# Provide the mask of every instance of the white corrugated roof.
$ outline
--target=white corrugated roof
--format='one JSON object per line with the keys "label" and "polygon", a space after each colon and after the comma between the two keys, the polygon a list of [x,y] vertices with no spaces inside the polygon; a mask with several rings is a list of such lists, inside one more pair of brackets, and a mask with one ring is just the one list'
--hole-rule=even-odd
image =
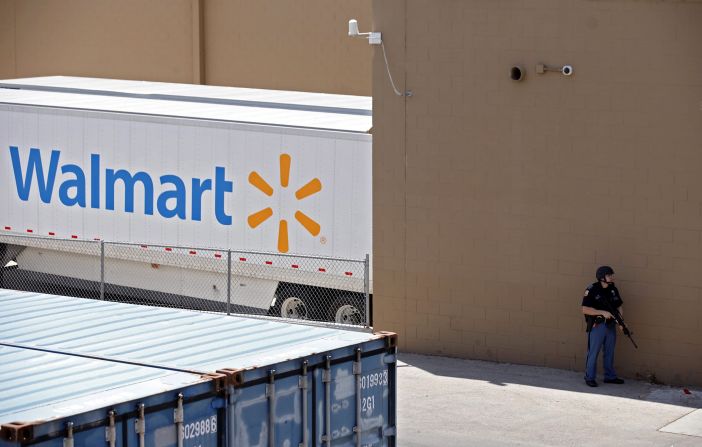
{"label": "white corrugated roof", "polygon": [[0,407],[0,425],[19,421],[47,420],[121,404],[130,396],[141,398],[206,382],[200,375],[152,367],[142,366],[9,346],[0,345]]}
{"label": "white corrugated roof", "polygon": [[86,110],[210,120],[337,131],[366,133],[372,128],[372,101],[370,97],[256,89],[138,81],[54,76],[0,81],[0,103],[8,104]]}
{"label": "white corrugated roof", "polygon": [[0,289],[0,345],[21,345],[25,347],[51,350],[68,354],[95,356],[120,361],[140,362],[155,367],[184,369],[206,373],[226,368],[243,369],[282,363],[288,360],[336,350],[377,340],[383,336],[360,331],[353,331],[328,327],[317,327],[283,321],[273,321],[184,310],[142,306],[129,304]]}

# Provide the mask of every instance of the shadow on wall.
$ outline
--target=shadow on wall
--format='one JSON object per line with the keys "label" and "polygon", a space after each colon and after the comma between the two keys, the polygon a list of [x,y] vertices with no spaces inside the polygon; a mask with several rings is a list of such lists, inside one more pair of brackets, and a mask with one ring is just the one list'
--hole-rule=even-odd
{"label": "shadow on wall", "polygon": [[624,385],[609,385],[601,383],[601,373],[599,380],[600,384],[599,388],[590,388],[584,383],[583,373],[551,368],[472,360],[467,360],[444,357],[402,353],[399,359],[408,365],[398,364],[400,368],[413,367],[434,375],[462,379],[487,382],[499,386],[514,384],[581,393],[596,394],[695,408],[702,408],[702,389],[691,389],[653,384],[643,381],[628,379]]}

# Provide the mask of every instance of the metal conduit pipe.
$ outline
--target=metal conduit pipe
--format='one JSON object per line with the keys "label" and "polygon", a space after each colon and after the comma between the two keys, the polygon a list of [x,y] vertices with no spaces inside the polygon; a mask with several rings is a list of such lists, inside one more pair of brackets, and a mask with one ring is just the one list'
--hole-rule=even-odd
{"label": "metal conduit pipe", "polygon": [[116,438],[115,415],[115,411],[113,410],[108,412],[108,427],[106,427],[106,441],[110,447],[116,447]]}
{"label": "metal conduit pipe", "polygon": [[183,447],[184,437],[184,429],[183,424],[184,420],[183,399],[184,397],[182,393],[179,393],[178,396],[176,409],[174,411],[174,421],[176,425],[176,431],[177,447]]}
{"label": "metal conduit pipe", "polygon": [[325,369],[323,372],[323,381],[325,385],[325,434],[323,437],[323,441],[325,441],[327,446],[331,447],[331,437],[332,439],[331,430],[331,356],[327,354],[326,359]]}
{"label": "metal conduit pipe", "polygon": [[236,401],[235,390],[233,386],[229,385],[227,388],[227,402],[226,409],[227,413],[226,418],[229,425],[230,430],[226,430],[227,437],[227,441],[226,445],[229,447],[235,447],[236,431],[236,413],[233,407]]}
{"label": "metal conduit pipe", "polygon": [[73,427],[74,423],[69,421],[66,425],[67,429],[67,435],[63,442],[63,447],[74,447]]}
{"label": "metal conduit pipe", "polygon": [[361,348],[355,348],[356,359],[353,364],[353,373],[355,377],[356,401],[356,425],[353,430],[356,434],[356,447],[361,447],[362,428],[361,425],[361,410],[362,406],[361,383],[362,366],[361,361]]}
{"label": "metal conduit pipe", "polygon": [[135,422],[135,430],[137,434],[138,432],[139,438],[139,447],[146,447],[145,442],[145,433],[146,429],[145,422],[145,406],[143,403],[138,405],[138,418]]}
{"label": "metal conduit pipe", "polygon": [[302,394],[302,432],[303,440],[299,447],[307,447],[309,442],[308,437],[308,377],[308,361],[304,359],[302,366],[302,373],[300,378],[300,382],[299,386],[301,390]]}
{"label": "metal conduit pipe", "polygon": [[273,369],[269,371],[269,382],[267,392],[268,397],[269,401],[268,434],[268,441],[270,447],[275,447],[275,406],[276,402],[275,393],[275,372],[277,372]]}

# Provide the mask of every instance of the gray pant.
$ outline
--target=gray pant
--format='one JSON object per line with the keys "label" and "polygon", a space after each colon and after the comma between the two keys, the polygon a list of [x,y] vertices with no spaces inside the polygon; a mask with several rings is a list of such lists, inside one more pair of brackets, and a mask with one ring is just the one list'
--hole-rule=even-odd
{"label": "gray pant", "polygon": [[616,325],[607,326],[606,324],[596,324],[588,334],[588,347],[586,363],[585,380],[595,380],[597,372],[597,359],[600,351],[603,347],[604,379],[614,379],[618,377],[614,368],[614,356],[616,340]]}

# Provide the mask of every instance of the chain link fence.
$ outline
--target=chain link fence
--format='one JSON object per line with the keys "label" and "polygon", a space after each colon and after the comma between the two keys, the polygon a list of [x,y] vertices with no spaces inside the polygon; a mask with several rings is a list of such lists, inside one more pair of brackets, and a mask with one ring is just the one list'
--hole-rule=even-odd
{"label": "chain link fence", "polygon": [[92,241],[28,235],[2,234],[0,240],[0,287],[37,292],[124,302],[142,305],[183,308],[202,311],[293,319],[367,327],[371,325],[369,258],[358,260],[206,248],[124,243],[98,240]]}

